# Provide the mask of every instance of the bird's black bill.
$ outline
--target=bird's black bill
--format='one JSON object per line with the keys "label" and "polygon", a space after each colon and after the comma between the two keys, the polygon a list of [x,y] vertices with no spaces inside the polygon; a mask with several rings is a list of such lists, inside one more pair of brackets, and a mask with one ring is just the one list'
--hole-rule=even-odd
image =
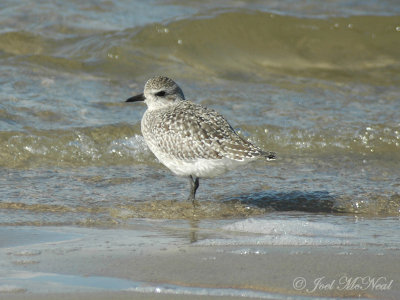
{"label": "bird's black bill", "polygon": [[143,93],[140,94],[135,96],[134,96],[126,100],[125,102],[131,102],[144,101],[145,99],[145,97]]}

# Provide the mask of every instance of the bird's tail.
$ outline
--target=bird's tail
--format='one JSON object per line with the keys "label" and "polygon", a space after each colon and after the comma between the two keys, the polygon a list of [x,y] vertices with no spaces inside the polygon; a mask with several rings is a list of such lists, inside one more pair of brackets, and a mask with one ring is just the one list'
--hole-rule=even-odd
{"label": "bird's tail", "polygon": [[264,156],[266,160],[274,160],[278,157],[277,156],[275,152],[267,151],[263,151],[262,154],[263,158]]}

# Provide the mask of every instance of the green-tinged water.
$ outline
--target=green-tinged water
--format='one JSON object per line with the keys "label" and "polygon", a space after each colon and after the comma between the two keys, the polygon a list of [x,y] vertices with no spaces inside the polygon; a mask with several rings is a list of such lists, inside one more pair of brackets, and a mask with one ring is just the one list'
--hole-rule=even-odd
{"label": "green-tinged water", "polygon": [[[246,2],[197,3],[184,1],[150,2],[116,0],[83,2],[75,1],[2,1],[0,8],[0,224],[45,224],[112,225],[137,217],[156,218],[235,218],[267,214],[272,210],[359,214],[371,216],[400,216],[400,6],[394,1],[345,2],[332,0],[324,6],[312,1]],[[263,148],[277,152],[279,159],[271,163],[259,162],[211,181],[202,179],[198,195],[201,205],[195,213],[185,200],[188,192],[187,180],[175,177],[157,161],[145,144],[140,131],[140,121],[145,106],[122,103],[126,98],[142,90],[146,79],[157,74],[170,76],[181,86],[187,98],[215,109],[222,113],[241,134]]]}

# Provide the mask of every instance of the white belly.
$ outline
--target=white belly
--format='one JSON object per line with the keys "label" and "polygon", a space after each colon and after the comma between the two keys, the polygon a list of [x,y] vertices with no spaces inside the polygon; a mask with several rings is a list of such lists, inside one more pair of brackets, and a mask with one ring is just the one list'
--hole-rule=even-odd
{"label": "white belly", "polygon": [[217,176],[234,169],[238,167],[246,164],[258,158],[254,158],[240,161],[227,158],[217,159],[209,159],[199,158],[191,160],[183,160],[177,159],[165,153],[159,151],[158,148],[153,146],[149,144],[149,147],[161,163],[171,170],[175,174],[181,176],[187,176],[191,175],[196,177],[205,178],[209,178]]}

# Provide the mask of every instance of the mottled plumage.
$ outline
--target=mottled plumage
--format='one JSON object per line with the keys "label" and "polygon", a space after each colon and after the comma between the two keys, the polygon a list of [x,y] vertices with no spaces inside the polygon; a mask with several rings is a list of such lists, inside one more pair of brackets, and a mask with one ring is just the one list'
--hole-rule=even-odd
{"label": "mottled plumage", "polygon": [[145,86],[144,93],[128,99],[127,102],[140,101],[145,101],[148,107],[142,119],[141,125],[142,133],[147,144],[156,157],[174,173],[181,176],[189,176],[191,180],[191,193],[189,199],[194,201],[195,193],[199,183],[198,177],[207,178],[217,176],[227,171],[261,157],[271,160],[275,159],[275,153],[265,151],[238,136],[237,134],[223,116],[216,111],[194,103],[185,99],[182,91],[176,83],[167,77],[155,77],[148,80]]}

